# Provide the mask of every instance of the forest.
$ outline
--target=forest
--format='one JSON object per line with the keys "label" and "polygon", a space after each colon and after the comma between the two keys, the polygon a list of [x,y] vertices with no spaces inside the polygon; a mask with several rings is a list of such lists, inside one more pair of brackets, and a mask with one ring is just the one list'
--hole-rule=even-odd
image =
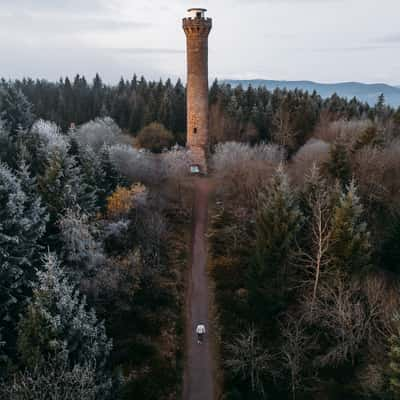
{"label": "forest", "polygon": [[[80,75],[55,82],[28,79],[0,82],[0,380],[0,398],[22,400],[180,399],[184,358],[184,315],[192,203],[192,180],[187,177],[191,159],[185,147],[186,103],[185,87],[181,81],[148,81],[143,77],[108,85],[98,75],[90,82]],[[215,301],[213,319],[220,400],[274,399],[400,399],[400,111],[387,106],[382,95],[374,106],[334,95],[324,100],[316,93],[234,87],[215,81],[210,88],[210,177],[216,190],[210,202],[208,242],[210,255],[208,268]]]}

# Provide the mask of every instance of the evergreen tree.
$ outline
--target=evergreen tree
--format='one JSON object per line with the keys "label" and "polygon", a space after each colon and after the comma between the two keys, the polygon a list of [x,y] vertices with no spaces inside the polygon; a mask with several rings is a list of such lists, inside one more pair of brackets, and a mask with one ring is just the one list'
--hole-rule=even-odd
{"label": "evergreen tree", "polygon": [[350,163],[349,156],[346,149],[344,145],[340,143],[336,143],[331,147],[330,154],[330,158],[326,165],[327,169],[330,174],[334,179],[338,179],[343,188],[350,183],[351,177],[351,168]]}
{"label": "evergreen tree", "polygon": [[[105,181],[105,174],[102,168],[101,160],[98,154],[96,154],[94,150],[88,146],[79,149],[78,158],[82,175],[81,174],[81,179],[86,189],[86,193],[93,195],[93,205],[97,208],[101,206],[105,200],[105,193],[107,184]],[[93,213],[94,209],[90,211]]]}
{"label": "evergreen tree", "polygon": [[268,187],[261,192],[258,205],[256,225],[256,240],[255,257],[250,269],[249,280],[249,291],[254,303],[263,309],[267,307],[272,311],[281,308],[286,289],[285,284],[287,277],[287,270],[290,254],[302,224],[302,215],[289,185],[287,177],[281,165],[277,171]]}
{"label": "evergreen tree", "polygon": [[34,191],[34,181],[29,177],[28,168],[24,165],[19,173],[20,179],[7,167],[0,162],[0,277],[2,288],[0,292],[0,329],[6,328],[2,333],[7,342],[13,341],[14,329],[19,309],[29,292],[29,282],[34,274],[34,263],[40,249],[39,242],[44,234],[47,217],[39,196]]}
{"label": "evergreen tree", "polygon": [[115,190],[119,184],[121,184],[123,180],[117,169],[114,164],[110,158],[110,146],[103,146],[100,150],[100,163],[102,171],[104,175],[104,184],[103,188],[104,192],[103,194],[104,196],[100,198],[100,206],[103,210],[106,205],[106,201],[107,197],[111,195]]}
{"label": "evergreen tree", "polygon": [[17,151],[17,147],[12,138],[8,130],[5,126],[4,122],[0,118],[0,162],[4,162],[10,166],[15,166],[16,164]]}
{"label": "evergreen tree", "polygon": [[388,227],[385,231],[385,235],[383,239],[382,244],[380,251],[381,263],[382,268],[398,273],[400,272],[400,215],[393,215],[388,223]]}
{"label": "evergreen tree", "polygon": [[68,210],[62,218],[59,223],[63,257],[65,265],[68,266],[74,279],[78,282],[83,278],[87,278],[94,275],[97,268],[104,260],[101,247],[95,239],[94,234],[96,234],[95,226],[89,224],[88,216],[78,210]]}
{"label": "evergreen tree", "polygon": [[83,181],[80,167],[77,163],[76,158],[60,151],[56,151],[50,155],[47,163],[47,167],[43,175],[39,177],[39,189],[44,201],[48,208],[50,215],[50,220],[53,224],[57,220],[59,215],[63,213],[68,209],[78,206],[83,210],[89,213],[95,213],[96,196],[95,189],[86,185]]}
{"label": "evergreen tree", "polygon": [[50,254],[44,258],[44,269],[37,272],[37,282],[34,287],[32,300],[19,324],[18,348],[22,364],[28,368],[32,368],[43,363],[50,357],[65,351],[69,366],[79,365],[83,366],[89,364],[95,365],[96,371],[96,381],[99,386],[96,399],[105,399],[110,388],[110,380],[107,376],[106,369],[112,345],[106,334],[104,324],[98,321],[94,309],[88,311],[85,298],[81,298],[79,292],[68,281],[65,273],[54,255]]}
{"label": "evergreen tree", "polygon": [[385,97],[383,93],[381,93],[378,98],[377,102],[375,106],[377,118],[381,119],[384,117],[385,109],[386,109],[385,102]]}
{"label": "evergreen tree", "polygon": [[25,130],[29,128],[33,122],[34,118],[32,111],[32,106],[20,89],[18,89],[13,85],[4,85],[0,90],[0,118],[4,121],[5,125],[14,136],[20,129]]}
{"label": "evergreen tree", "polygon": [[340,273],[357,274],[361,273],[365,268],[369,266],[371,252],[370,235],[367,229],[367,225],[363,219],[363,208],[358,197],[355,183],[352,180],[346,191],[342,193],[338,203],[333,212],[330,253],[329,256],[331,257],[333,268]]}

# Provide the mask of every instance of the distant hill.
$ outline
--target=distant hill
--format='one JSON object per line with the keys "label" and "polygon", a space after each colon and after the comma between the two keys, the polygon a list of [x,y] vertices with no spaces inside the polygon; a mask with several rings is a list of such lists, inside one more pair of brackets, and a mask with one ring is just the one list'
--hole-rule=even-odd
{"label": "distant hill", "polygon": [[241,85],[246,88],[250,85],[254,87],[264,86],[271,90],[278,88],[286,88],[290,90],[299,89],[311,92],[315,91],[325,98],[330,96],[335,93],[342,97],[350,98],[357,97],[359,100],[367,102],[371,105],[375,105],[380,94],[383,93],[386,99],[386,103],[396,107],[400,106],[400,86],[396,87],[385,84],[367,84],[356,82],[335,83],[329,84],[319,83],[311,81],[289,81],[261,80],[256,79],[254,80],[223,80],[224,83],[228,83],[234,86]]}

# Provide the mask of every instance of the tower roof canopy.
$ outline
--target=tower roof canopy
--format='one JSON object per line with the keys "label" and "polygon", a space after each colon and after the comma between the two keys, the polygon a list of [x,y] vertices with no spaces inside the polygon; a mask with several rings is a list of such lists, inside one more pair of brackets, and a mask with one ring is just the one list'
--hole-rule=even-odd
{"label": "tower roof canopy", "polygon": [[194,19],[201,18],[199,19],[203,19],[205,18],[205,14],[207,10],[203,8],[191,8],[189,9],[188,10],[188,18]]}

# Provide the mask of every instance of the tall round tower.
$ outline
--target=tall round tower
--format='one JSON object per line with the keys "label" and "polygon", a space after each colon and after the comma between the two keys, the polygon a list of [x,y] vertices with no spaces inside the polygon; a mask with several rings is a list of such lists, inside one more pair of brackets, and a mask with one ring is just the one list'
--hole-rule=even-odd
{"label": "tall round tower", "polygon": [[212,19],[205,16],[206,9],[196,8],[188,9],[188,15],[183,20],[183,26],[187,39],[187,146],[191,150],[192,158],[192,163],[198,166],[203,173],[207,173],[208,134],[209,126],[208,81],[208,37],[212,27]]}

